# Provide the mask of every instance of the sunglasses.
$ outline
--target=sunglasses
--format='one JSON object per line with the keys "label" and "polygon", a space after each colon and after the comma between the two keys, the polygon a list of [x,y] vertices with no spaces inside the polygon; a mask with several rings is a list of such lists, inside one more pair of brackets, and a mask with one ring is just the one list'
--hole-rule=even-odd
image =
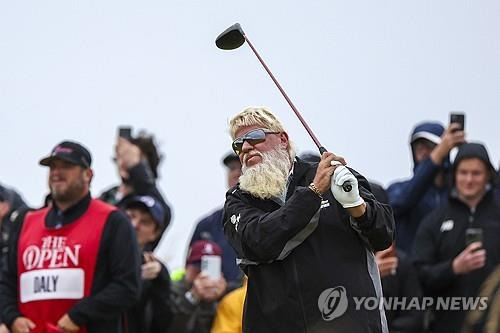
{"label": "sunglasses", "polygon": [[260,128],[251,131],[242,136],[235,139],[232,144],[233,151],[238,155],[241,155],[243,145],[245,141],[254,146],[254,145],[265,141],[266,137],[266,134],[277,134],[281,132],[276,132],[265,129]]}

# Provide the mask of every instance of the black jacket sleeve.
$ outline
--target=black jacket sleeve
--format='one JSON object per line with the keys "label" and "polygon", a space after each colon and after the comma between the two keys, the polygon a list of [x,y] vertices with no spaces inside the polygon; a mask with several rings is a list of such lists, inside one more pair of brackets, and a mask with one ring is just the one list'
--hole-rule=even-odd
{"label": "black jacket sleeve", "polygon": [[19,234],[20,234],[25,216],[28,211],[27,209],[18,214],[18,216],[11,222],[8,246],[8,250],[2,271],[0,281],[0,309],[2,313],[1,317],[6,325],[10,327],[16,318],[22,316],[22,315],[18,308],[18,301],[17,252]]}
{"label": "black jacket sleeve", "polygon": [[224,210],[224,231],[227,238],[239,257],[258,262],[268,262],[278,257],[288,241],[307,225],[320,207],[321,201],[319,197],[307,187],[297,187],[291,197],[279,209],[269,212],[254,207],[248,200],[249,195],[244,195],[240,189],[233,189],[227,192]]}
{"label": "black jacket sleeve", "polygon": [[425,218],[422,222],[415,239],[413,251],[413,258],[414,264],[423,287],[426,294],[432,295],[444,289],[456,280],[456,276],[452,268],[452,260],[450,259],[439,261],[438,237],[440,233],[439,229],[443,218],[443,208],[437,208]]}
{"label": "black jacket sleeve", "polygon": [[68,312],[71,319],[79,326],[85,326],[90,322],[108,319],[119,316],[140,299],[140,255],[134,230],[128,218],[121,211],[114,211],[109,216],[103,231],[99,249],[91,296],[84,298],[73,306]]}
{"label": "black jacket sleeve", "polygon": [[375,251],[380,251],[386,249],[392,244],[394,237],[395,224],[392,209],[389,205],[379,202],[370,191],[369,183],[365,178],[355,171],[351,169],[351,170],[358,180],[358,184],[360,195],[366,203],[366,211],[364,215],[358,218],[351,218],[351,225],[355,231],[356,230],[371,249]]}
{"label": "black jacket sleeve", "polygon": [[160,200],[165,211],[165,228],[169,225],[171,218],[171,211],[169,206],[166,202],[163,196],[156,185],[156,181],[149,167],[146,162],[142,161],[128,170],[129,176],[129,180],[134,190],[134,193],[138,195],[149,195]]}

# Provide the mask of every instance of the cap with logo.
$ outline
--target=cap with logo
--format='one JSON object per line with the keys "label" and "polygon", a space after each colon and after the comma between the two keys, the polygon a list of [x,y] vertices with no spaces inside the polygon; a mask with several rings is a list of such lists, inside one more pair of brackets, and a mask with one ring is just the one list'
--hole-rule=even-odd
{"label": "cap with logo", "polygon": [[153,219],[158,226],[163,226],[165,217],[165,211],[162,205],[158,200],[151,196],[134,196],[126,203],[125,208],[129,208],[140,207],[147,210],[151,215]]}
{"label": "cap with logo", "polygon": [[211,241],[205,240],[200,240],[193,243],[190,248],[189,251],[186,262],[188,264],[192,264],[197,263],[201,261],[201,257],[205,255],[213,255],[222,256],[222,251],[218,244]]}
{"label": "cap with logo", "polygon": [[54,147],[51,152],[49,156],[42,158],[39,162],[39,164],[45,166],[49,166],[53,160],[58,159],[66,161],[74,164],[79,165],[85,168],[90,168],[92,160],[90,152],[84,147],[80,144],[76,142],[68,141],[63,141]]}

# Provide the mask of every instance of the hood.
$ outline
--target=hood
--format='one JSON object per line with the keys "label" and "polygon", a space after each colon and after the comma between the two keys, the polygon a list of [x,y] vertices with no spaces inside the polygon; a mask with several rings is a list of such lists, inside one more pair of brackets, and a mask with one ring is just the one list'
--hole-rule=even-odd
{"label": "hood", "polygon": [[441,142],[441,137],[444,131],[444,127],[440,123],[434,122],[424,122],[416,125],[411,134],[410,139],[410,144],[414,165],[415,167],[417,164],[415,158],[415,154],[413,148],[413,144],[416,140],[421,139],[425,139],[437,145]]}
{"label": "hood", "polygon": [[486,166],[490,170],[491,176],[490,183],[494,184],[496,179],[496,171],[493,166],[490,160],[489,155],[484,145],[480,143],[474,143],[466,143],[460,146],[453,163],[453,175],[455,175],[456,168],[461,161],[465,159],[476,158],[480,159]]}

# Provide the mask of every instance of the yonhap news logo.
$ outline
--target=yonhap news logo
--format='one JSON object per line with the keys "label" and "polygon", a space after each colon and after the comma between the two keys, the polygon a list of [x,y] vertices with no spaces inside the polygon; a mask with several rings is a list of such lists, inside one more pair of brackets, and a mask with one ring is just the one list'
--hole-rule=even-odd
{"label": "yonhap news logo", "polygon": [[346,289],[342,286],[338,286],[333,288],[329,288],[323,291],[320,295],[318,299],[318,306],[320,311],[322,315],[323,320],[330,321],[343,315],[346,311],[348,306],[348,302]]}

